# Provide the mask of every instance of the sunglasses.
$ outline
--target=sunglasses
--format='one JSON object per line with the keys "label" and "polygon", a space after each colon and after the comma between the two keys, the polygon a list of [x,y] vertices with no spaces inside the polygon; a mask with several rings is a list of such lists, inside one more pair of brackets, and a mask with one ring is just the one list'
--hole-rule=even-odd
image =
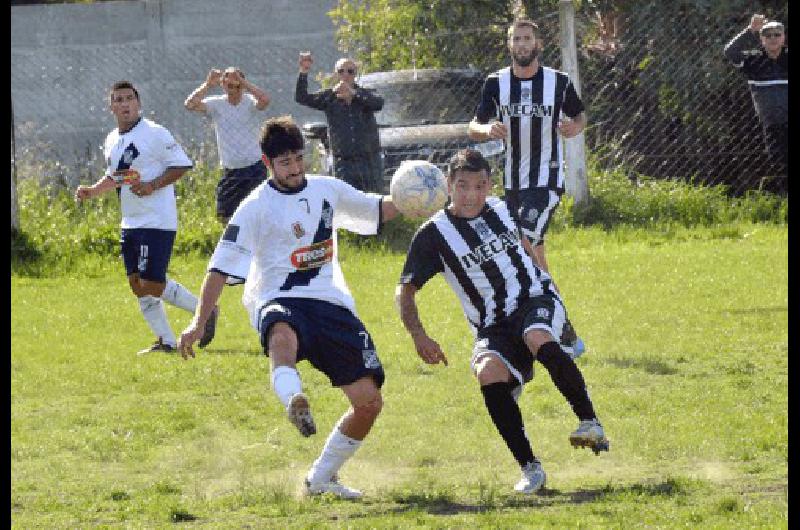
{"label": "sunglasses", "polygon": [[351,75],[354,75],[356,72],[356,70],[351,68],[342,68],[337,70],[337,72],[340,74],[344,74],[345,72]]}
{"label": "sunglasses", "polygon": [[762,34],[762,36],[766,38],[775,38],[779,37],[783,35],[783,33],[778,32],[776,33],[767,32]]}

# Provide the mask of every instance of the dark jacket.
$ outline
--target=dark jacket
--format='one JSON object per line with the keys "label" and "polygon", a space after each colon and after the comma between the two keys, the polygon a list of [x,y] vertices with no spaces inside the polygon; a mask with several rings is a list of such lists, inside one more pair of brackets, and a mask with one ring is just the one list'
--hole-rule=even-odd
{"label": "dark jacket", "polygon": [[325,89],[312,94],[308,93],[308,75],[300,73],[297,80],[295,95],[295,102],[325,112],[328,124],[328,132],[332,154],[336,157],[351,158],[376,155],[380,150],[379,133],[374,113],[382,109],[384,100],[371,90],[355,85],[355,94],[349,105],[337,98],[332,89]]}
{"label": "dark jacket", "polygon": [[734,37],[725,47],[724,52],[726,57],[746,76],[753,100],[756,112],[764,126],[780,125],[788,122],[788,47],[784,46],[780,54],[776,59],[772,59],[768,56],[759,39],[752,31],[746,29]]}

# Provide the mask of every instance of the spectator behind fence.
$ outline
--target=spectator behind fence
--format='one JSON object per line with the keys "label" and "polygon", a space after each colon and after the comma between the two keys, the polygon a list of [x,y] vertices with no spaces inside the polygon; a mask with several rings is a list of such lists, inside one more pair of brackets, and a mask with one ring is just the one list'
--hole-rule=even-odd
{"label": "spectator behind fence", "polygon": [[725,47],[724,52],[727,58],[746,76],[756,112],[761,123],[767,151],[774,162],[782,165],[784,170],[788,167],[788,48],[785,44],[784,25],[777,21],[767,22],[764,15],[754,13],[748,27],[732,39]]}
{"label": "spectator behind fence", "polygon": [[383,98],[368,89],[359,86],[355,81],[357,70],[355,62],[348,58],[340,58],[335,65],[335,87],[308,94],[308,73],[314,61],[311,52],[301,52],[299,59],[299,73],[296,86],[295,102],[325,112],[328,124],[328,133],[333,161],[333,176],[345,181],[362,191],[383,192],[383,165],[380,153],[380,142],[377,124],[374,113],[381,110],[384,103]]}
{"label": "spectator behind fence", "polygon": [[[220,163],[223,168],[223,175],[216,189],[216,214],[221,223],[226,224],[241,201],[256,187],[267,178],[267,170],[261,158],[259,139],[261,123],[261,112],[269,106],[270,98],[264,91],[246,80],[244,73],[239,68],[229,67],[223,72],[217,69],[211,69],[205,81],[189,95],[184,104],[188,110],[208,114],[214,123]],[[221,86],[225,94],[206,97],[208,88]]]}

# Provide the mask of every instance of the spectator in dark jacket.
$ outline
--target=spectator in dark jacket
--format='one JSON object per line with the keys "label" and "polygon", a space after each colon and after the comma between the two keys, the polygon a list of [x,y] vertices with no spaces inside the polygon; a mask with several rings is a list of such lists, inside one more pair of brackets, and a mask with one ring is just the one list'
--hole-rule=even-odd
{"label": "spectator in dark jacket", "polygon": [[762,14],[754,14],[748,27],[732,39],[725,47],[725,55],[747,78],[756,112],[760,120],[768,152],[773,160],[786,168],[788,160],[788,48],[785,44],[784,24],[776,21],[768,21]]}
{"label": "spectator in dark jacket", "polygon": [[342,58],[337,61],[335,67],[335,76],[338,81],[332,89],[325,89],[312,94],[308,94],[308,73],[313,62],[313,58],[310,52],[301,52],[299,60],[299,73],[296,86],[295,99],[297,103],[325,112],[328,124],[328,132],[331,153],[333,157],[333,176],[345,181],[362,191],[383,192],[383,169],[378,128],[374,113],[381,110],[385,101],[371,90],[359,86],[355,81],[357,70],[355,62],[348,58]]}

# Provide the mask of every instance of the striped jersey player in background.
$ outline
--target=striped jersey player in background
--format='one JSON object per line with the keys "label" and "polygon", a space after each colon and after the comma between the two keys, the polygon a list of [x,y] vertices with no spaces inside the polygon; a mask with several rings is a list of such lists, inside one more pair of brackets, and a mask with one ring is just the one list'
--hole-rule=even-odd
{"label": "striped jersey player in background", "polygon": [[337,229],[341,228],[364,235],[376,234],[384,223],[399,214],[390,197],[364,192],[337,178],[304,174],[304,137],[289,116],[267,119],[260,143],[271,176],[245,199],[234,212],[210,260],[195,317],[180,337],[179,347],[184,357],[193,356],[192,344],[200,337],[225,284],[245,283],[242,300],[259,335],[265,353],[270,359],[272,388],[285,408],[289,419],[304,437],[316,434],[316,428],[296,365],[298,361],[307,360],[347,396],[351,407],[333,428],[319,456],[306,476],[306,491],[310,494],[330,493],[345,498],[359,498],[362,492],[340,484],[338,470],[356,451],[369,432],[382,408],[381,388],[385,375],[371,336],[356,313],[354,300],[347,286],[338,261]]}
{"label": "striped jersey player in background", "polygon": [[[539,268],[549,273],[545,252],[545,234],[565,189],[561,138],[572,138],[581,133],[586,124],[584,106],[567,74],[541,65],[539,61],[541,42],[538,37],[538,26],[530,19],[516,19],[508,29],[508,45],[513,65],[490,74],[486,79],[475,115],[469,126],[469,135],[474,140],[503,139],[506,146],[506,158],[504,172],[505,200],[522,231],[532,244],[533,258]],[[574,345],[574,357],[581,353],[583,345],[568,322],[564,342]]]}
{"label": "striped jersey player in background", "polygon": [[471,363],[491,419],[522,470],[522,477],[515,487],[518,492],[533,493],[545,485],[546,475],[527,438],[517,400],[525,384],[533,378],[535,359],[543,365],[579,420],[578,429],[570,435],[571,445],[588,447],[595,451],[608,450],[608,443],[587,391],[583,376],[575,363],[558,342],[567,318],[566,312],[547,272],[536,265],[530,255],[530,243],[521,234],[506,204],[500,199],[487,196],[491,189],[489,164],[478,151],[468,149],[459,152],[451,159],[447,179],[450,202],[422,225],[412,239],[397,290],[396,299],[403,324],[413,339],[418,354],[427,364],[448,363],[439,344],[428,335],[419,317],[414,295],[434,276],[440,272],[459,298],[465,315],[476,336]]}

